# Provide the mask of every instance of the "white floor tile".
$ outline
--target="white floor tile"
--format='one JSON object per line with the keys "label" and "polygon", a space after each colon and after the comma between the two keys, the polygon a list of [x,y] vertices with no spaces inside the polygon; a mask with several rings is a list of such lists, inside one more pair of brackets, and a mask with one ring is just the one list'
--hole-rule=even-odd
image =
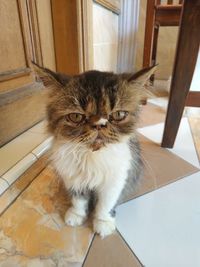
{"label": "white floor tile", "polygon": [[0,178],[0,196],[9,186],[8,184],[4,179]]}
{"label": "white floor tile", "polygon": [[117,208],[117,214],[116,218],[118,230],[144,266],[149,267],[200,267],[200,172],[199,172],[192,175],[145,195],[123,204]]}
{"label": "white floor tile", "polygon": [[[150,103],[160,107],[167,112],[168,104],[168,97],[155,97],[157,98],[148,99],[148,103]],[[197,107],[195,112],[194,109],[196,108],[187,107],[185,107],[183,114],[183,116],[185,116],[189,114],[200,114],[196,111],[199,110]]]}
{"label": "white floor tile", "polygon": [[3,175],[2,176],[10,185],[21,175],[37,160],[36,156],[30,153],[30,154],[27,155],[15,165],[8,171]]}
{"label": "white floor tile", "polygon": [[35,156],[39,158],[40,157],[48,150],[49,150],[52,145],[53,137],[50,137],[43,142],[31,152],[35,155]]}
{"label": "white floor tile", "polygon": [[190,88],[191,91],[199,91],[200,85],[200,74],[199,76],[200,72],[200,50],[199,52],[195,68],[193,77],[192,82]]}
{"label": "white floor tile", "polygon": [[[171,149],[169,149],[169,151],[177,155],[195,166],[199,168],[200,166],[196,152],[195,146],[193,140],[188,120],[187,118],[182,118],[181,122],[175,143],[174,147]],[[148,138],[155,142],[160,144],[161,143],[164,127],[164,123],[160,123],[152,126],[148,126],[143,128],[138,129],[139,132]]]}
{"label": "white floor tile", "polygon": [[168,105],[168,98],[166,97],[158,97],[156,98],[148,99],[148,103],[150,103],[158,106],[166,110]]}
{"label": "white floor tile", "polygon": [[189,117],[200,116],[200,108],[198,107],[185,107],[185,114]]}

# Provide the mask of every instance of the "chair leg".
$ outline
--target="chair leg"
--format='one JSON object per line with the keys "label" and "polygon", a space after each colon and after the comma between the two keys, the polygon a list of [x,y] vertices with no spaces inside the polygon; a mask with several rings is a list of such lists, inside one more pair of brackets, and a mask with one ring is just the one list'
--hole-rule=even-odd
{"label": "chair leg", "polygon": [[186,106],[195,107],[200,107],[200,92],[198,91],[190,91],[187,98],[186,102]]}
{"label": "chair leg", "polygon": [[[158,37],[159,31],[159,27],[160,26],[156,25],[154,27],[153,39],[152,48],[152,52],[151,65],[155,65],[156,63],[157,51]],[[155,74],[153,74],[150,78],[150,80],[153,86],[155,78]]]}
{"label": "chair leg", "polygon": [[[152,45],[154,42],[154,29],[155,11],[155,0],[148,0],[147,3],[146,12],[146,16],[145,35],[144,41],[143,60],[143,67],[149,67],[151,64],[152,66],[152,55],[153,49]],[[147,103],[147,99],[144,99],[141,104],[146,105]]]}
{"label": "chair leg", "polygon": [[180,28],[176,54],[171,86],[167,115],[166,119],[164,132],[161,146],[170,148],[173,147],[174,143],[177,133],[187,97],[192,79],[195,66],[199,50],[200,38],[199,22],[200,22],[200,0],[185,0],[184,3],[182,18]]}
{"label": "chair leg", "polygon": [[155,0],[148,0],[147,3],[146,13],[146,17],[145,36],[144,42],[143,59],[143,67],[149,67],[151,64],[152,51],[153,33],[154,26],[155,12]]}
{"label": "chair leg", "polygon": [[159,31],[159,26],[157,25],[154,26],[153,42],[152,47],[153,45],[152,52],[152,57],[151,62],[153,66],[156,62],[157,52],[158,37]]}

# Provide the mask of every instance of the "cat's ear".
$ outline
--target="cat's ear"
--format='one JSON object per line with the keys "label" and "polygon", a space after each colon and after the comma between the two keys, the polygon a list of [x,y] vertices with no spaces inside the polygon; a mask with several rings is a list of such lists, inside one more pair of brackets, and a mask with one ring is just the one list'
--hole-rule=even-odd
{"label": "cat's ear", "polygon": [[125,82],[122,85],[121,90],[119,90],[119,93],[122,93],[121,98],[125,97],[127,102],[127,98],[128,100],[132,106],[136,106],[148,98],[152,98],[154,96],[152,92],[153,91],[148,89],[152,86],[150,86],[149,79],[150,78],[152,74],[154,74],[157,68],[157,66],[158,65],[143,69],[139,71],[134,74],[123,74],[121,79]]}
{"label": "cat's ear", "polygon": [[32,62],[32,66],[35,72],[39,77],[40,79],[43,83],[45,87],[51,87],[57,88],[65,86],[69,81],[71,77],[64,74],[51,71],[50,69],[44,68],[40,66],[34,62]]}
{"label": "cat's ear", "polygon": [[152,66],[147,68],[145,68],[137,72],[128,78],[128,82],[131,83],[136,83],[142,85],[140,86],[144,86],[148,81],[152,74],[154,74],[157,69],[157,65]]}

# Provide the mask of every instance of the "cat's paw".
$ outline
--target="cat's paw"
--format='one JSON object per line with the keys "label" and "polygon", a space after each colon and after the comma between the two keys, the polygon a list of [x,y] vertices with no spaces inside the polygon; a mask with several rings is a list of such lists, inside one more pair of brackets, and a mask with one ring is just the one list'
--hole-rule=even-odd
{"label": "cat's paw", "polygon": [[73,226],[77,226],[81,225],[85,222],[86,218],[86,216],[79,215],[75,213],[72,209],[68,209],[65,215],[65,223],[68,225]]}
{"label": "cat's paw", "polygon": [[95,218],[93,222],[93,226],[94,232],[98,233],[102,238],[103,238],[113,233],[114,232],[116,227],[115,226],[115,222],[114,218],[110,218],[109,220],[103,220]]}

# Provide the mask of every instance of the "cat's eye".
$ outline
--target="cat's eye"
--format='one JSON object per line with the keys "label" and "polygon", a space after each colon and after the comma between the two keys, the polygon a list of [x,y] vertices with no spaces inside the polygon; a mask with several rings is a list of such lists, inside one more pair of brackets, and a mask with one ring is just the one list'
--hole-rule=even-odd
{"label": "cat's eye", "polygon": [[80,123],[84,121],[85,119],[85,115],[80,113],[71,113],[67,115],[67,117],[71,122],[76,123]]}
{"label": "cat's eye", "polygon": [[127,117],[128,113],[127,111],[115,111],[117,112],[113,112],[111,115],[111,120],[117,121],[121,121],[125,119]]}

